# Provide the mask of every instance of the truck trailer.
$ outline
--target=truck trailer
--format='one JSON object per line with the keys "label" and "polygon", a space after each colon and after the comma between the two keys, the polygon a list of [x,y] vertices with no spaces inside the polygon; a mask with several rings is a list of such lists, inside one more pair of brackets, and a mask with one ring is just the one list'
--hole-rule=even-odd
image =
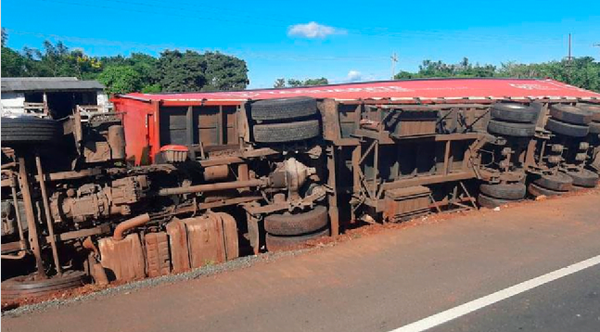
{"label": "truck trailer", "polygon": [[548,79],[429,79],[226,92],[155,94],[136,93],[113,96],[114,112],[82,113],[77,106],[63,119],[27,116],[2,119],[2,302],[50,294],[91,282],[105,284],[178,273],[248,255],[292,249],[363,224],[407,221],[428,214],[461,209],[493,208],[528,198],[555,195],[597,186],[600,167],[600,94]]}

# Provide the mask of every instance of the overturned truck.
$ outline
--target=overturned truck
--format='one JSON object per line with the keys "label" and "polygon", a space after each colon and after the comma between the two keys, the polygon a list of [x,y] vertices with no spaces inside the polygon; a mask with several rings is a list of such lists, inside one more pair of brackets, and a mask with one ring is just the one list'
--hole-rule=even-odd
{"label": "overturned truck", "polygon": [[379,82],[300,88],[227,92],[171,94],[134,94],[115,96],[113,113],[81,113],[77,107],[65,118],[31,117],[2,118],[2,300],[9,301],[49,294],[91,282],[102,284],[177,273],[259,252],[285,250],[366,223],[405,221],[429,213],[458,209],[491,208],[530,197],[554,195],[597,185],[600,168],[600,95],[551,80],[493,79],[447,79]]}

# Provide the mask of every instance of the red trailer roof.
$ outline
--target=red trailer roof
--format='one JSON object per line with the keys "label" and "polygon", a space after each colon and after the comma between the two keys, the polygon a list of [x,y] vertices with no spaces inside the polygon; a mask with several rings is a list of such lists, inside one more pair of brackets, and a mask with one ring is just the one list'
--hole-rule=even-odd
{"label": "red trailer roof", "polygon": [[473,99],[533,98],[538,99],[548,98],[553,99],[562,98],[595,99],[600,100],[600,93],[589,91],[550,79],[426,79],[415,80],[372,82],[293,88],[249,90],[226,92],[152,94],[134,93],[122,96],[126,98],[171,101],[237,101],[281,98],[297,96],[311,96],[317,98],[332,98],[340,100],[373,99],[387,98],[392,99],[462,99],[466,98]]}

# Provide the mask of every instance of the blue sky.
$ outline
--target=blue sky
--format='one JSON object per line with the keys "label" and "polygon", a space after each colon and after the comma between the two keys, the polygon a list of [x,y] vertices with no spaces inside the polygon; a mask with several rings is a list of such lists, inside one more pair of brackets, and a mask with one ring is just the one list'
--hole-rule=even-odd
{"label": "blue sky", "polygon": [[600,43],[600,1],[484,1],[465,0],[454,3],[436,0],[411,2],[374,0],[368,1],[349,0],[337,2],[305,0],[300,2],[280,1],[253,2],[249,1],[137,0],[3,0],[1,25],[9,30],[9,46],[20,50],[23,46],[40,47],[44,39],[62,40],[70,47],[77,47],[92,55],[128,54],[133,51],[155,54],[166,48],[216,50],[245,59],[248,63],[251,88],[271,87],[275,79],[280,77],[301,79],[325,76],[332,82],[388,79],[391,74],[391,54],[396,52],[399,60],[395,69],[415,71],[423,59],[440,60],[454,63],[466,56],[473,62],[498,64],[509,61],[528,63],[560,59],[567,55],[568,34],[573,33],[573,55],[600,58],[600,47],[592,46]]}

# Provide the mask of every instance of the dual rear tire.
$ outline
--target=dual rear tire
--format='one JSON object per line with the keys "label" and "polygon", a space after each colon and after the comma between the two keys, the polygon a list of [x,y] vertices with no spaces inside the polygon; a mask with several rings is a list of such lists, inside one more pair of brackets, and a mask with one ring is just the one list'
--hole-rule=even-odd
{"label": "dual rear tire", "polygon": [[570,191],[585,188],[592,188],[598,186],[599,175],[592,171],[585,169],[577,169],[557,172],[553,174],[545,174],[532,181],[528,188],[528,192],[535,197],[543,195],[548,196],[556,196],[564,194]]}
{"label": "dual rear tire", "polygon": [[264,218],[264,224],[266,233],[266,242],[267,248],[270,252],[288,250],[304,245],[307,241],[314,240],[329,235],[328,214],[328,209],[324,206],[318,206],[306,212],[296,213],[292,214],[288,212],[279,214],[272,214]]}
{"label": "dual rear tire", "polygon": [[556,196],[561,195],[570,191],[573,189],[573,181],[571,177],[564,173],[560,172],[557,172],[549,174],[543,174],[534,180],[529,184],[528,189],[529,194],[534,197],[542,196]]}
{"label": "dual rear tire", "polygon": [[525,184],[519,183],[493,184],[485,183],[480,185],[480,193],[477,200],[482,207],[493,208],[522,200],[525,196],[526,192]]}
{"label": "dual rear tire", "polygon": [[[571,137],[586,137],[590,131],[590,124],[592,121],[594,114],[590,111],[573,106],[560,104],[550,106],[550,117],[546,124],[546,129],[556,134]],[[592,131],[600,130],[597,126],[594,125]]]}
{"label": "dual rear tire", "polygon": [[502,136],[517,137],[531,137],[535,135],[536,124],[539,112],[533,107],[515,103],[497,103],[492,106],[491,111],[491,119],[488,124],[488,130],[490,133]]}
{"label": "dual rear tire", "polygon": [[564,173],[571,178],[573,186],[587,188],[593,188],[597,186],[599,181],[599,175],[596,173],[587,169],[580,169],[576,170],[569,170]]}
{"label": "dual rear tire", "polygon": [[293,98],[262,100],[255,102],[250,105],[250,117],[255,123],[252,131],[255,142],[260,143],[267,144],[271,143],[276,144],[302,141],[312,139],[318,137],[321,133],[316,99],[309,97],[297,97]]}

